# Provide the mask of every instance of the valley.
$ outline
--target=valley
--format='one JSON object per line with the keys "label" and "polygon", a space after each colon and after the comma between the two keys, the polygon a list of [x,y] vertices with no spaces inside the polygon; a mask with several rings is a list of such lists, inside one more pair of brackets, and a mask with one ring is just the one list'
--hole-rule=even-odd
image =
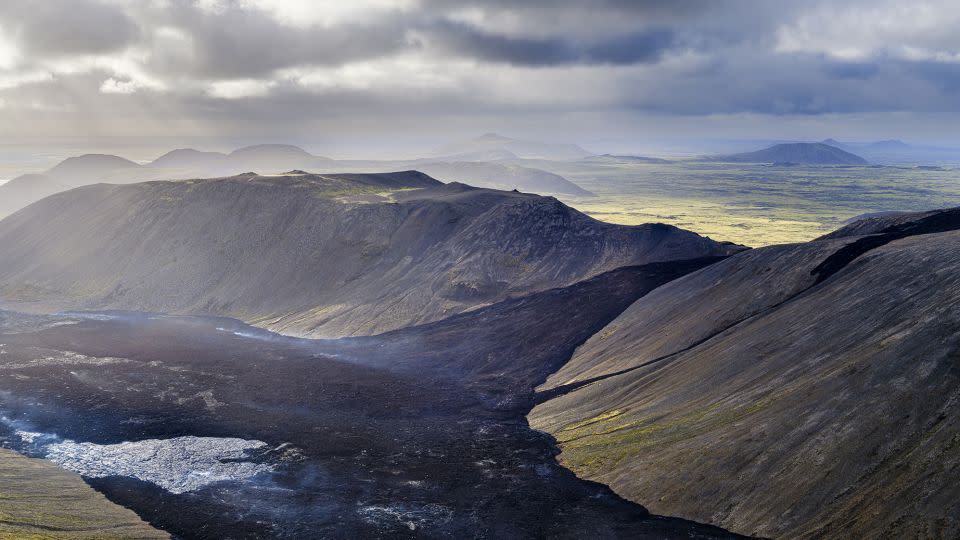
{"label": "valley", "polygon": [[[706,260],[623,268],[574,285],[500,303],[439,322],[372,337],[319,341],[283,337],[230,320],[114,312],[34,316],[3,312],[0,408],[5,419],[0,429],[5,444],[29,455],[71,452],[67,466],[86,474],[88,482],[115,502],[133,509],[154,526],[189,538],[408,537],[489,536],[502,537],[665,537],[729,538],[734,536],[718,528],[650,514],[642,507],[619,498],[602,485],[582,481],[555,463],[551,438],[530,429],[523,417],[534,401],[533,388],[569,357],[575,347],[635,300],[666,281],[716,261]],[[137,458],[138,447],[125,441],[142,441],[162,450],[153,458]],[[191,460],[191,468],[180,472],[162,457],[169,452]],[[141,479],[128,478],[121,463],[136,460]],[[218,480],[189,480],[207,469]],[[87,456],[98,456],[97,473],[87,468]],[[246,451],[229,450],[242,441]]]}

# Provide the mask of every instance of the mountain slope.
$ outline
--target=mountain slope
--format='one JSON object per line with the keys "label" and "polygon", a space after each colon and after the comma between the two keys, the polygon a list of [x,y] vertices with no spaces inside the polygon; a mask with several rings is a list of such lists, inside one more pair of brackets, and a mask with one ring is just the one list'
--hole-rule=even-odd
{"label": "mountain slope", "polygon": [[511,296],[568,284],[621,266],[725,254],[737,249],[667,225],[619,226],[596,221],[551,198],[441,183],[421,173],[311,175],[296,172],[278,176],[243,175],[224,179],[89,186],[52,196],[0,222],[0,250],[9,255],[0,260],[0,302],[49,308],[110,308],[228,315],[288,333],[321,337],[375,333],[438,319]]}
{"label": "mountain slope", "polygon": [[15,178],[0,186],[0,219],[26,206],[55,193],[69,189],[68,186],[53,178],[40,174],[27,174]]}
{"label": "mountain slope", "polygon": [[821,143],[790,143],[786,144],[779,144],[757,151],[706,158],[711,161],[738,163],[790,163],[820,165],[856,165],[867,164],[866,160],[861,157],[836,147]]}
{"label": "mountain slope", "polygon": [[[960,378],[955,369],[960,349],[960,261],[954,255],[960,247],[960,210],[918,215],[912,225],[901,220],[873,236],[841,236],[803,244],[765,248],[743,253],[666,285],[638,301],[577,351],[572,360],[542,387],[541,404],[530,415],[531,426],[553,433],[563,450],[559,460],[583,477],[608,483],[620,494],[657,512],[710,522],[740,533],[789,538],[831,538],[953,536],[960,533],[958,488],[953,470],[960,465],[960,448],[955,444],[960,408]],[[660,488],[655,501],[643,496]]]}

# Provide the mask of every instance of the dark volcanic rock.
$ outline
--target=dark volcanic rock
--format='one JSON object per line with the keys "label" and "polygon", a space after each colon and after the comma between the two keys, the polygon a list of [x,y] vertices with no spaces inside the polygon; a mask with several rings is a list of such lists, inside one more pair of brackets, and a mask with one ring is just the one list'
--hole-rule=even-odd
{"label": "dark volcanic rock", "polygon": [[512,296],[568,284],[626,265],[727,254],[737,249],[667,225],[620,226],[598,222],[551,198],[441,183],[421,173],[256,176],[252,173],[223,179],[90,186],[54,195],[0,222],[0,300],[34,308],[138,309],[159,312],[227,315],[283,332],[315,336],[370,334],[434,320]]}

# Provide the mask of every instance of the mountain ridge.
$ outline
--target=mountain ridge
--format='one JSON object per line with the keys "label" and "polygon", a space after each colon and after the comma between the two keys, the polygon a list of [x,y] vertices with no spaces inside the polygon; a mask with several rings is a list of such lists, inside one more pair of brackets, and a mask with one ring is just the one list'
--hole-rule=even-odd
{"label": "mountain ridge", "polygon": [[[433,320],[507,297],[570,283],[625,265],[726,254],[739,249],[666,225],[621,226],[599,222],[548,197],[441,183],[419,172],[362,175],[336,174],[243,175],[218,179],[89,186],[51,196],[0,222],[0,247],[12,256],[0,261],[0,299],[19,306],[56,304],[57,309],[136,309],[161,312],[227,315],[286,333],[309,336],[369,334]],[[58,265],[40,264],[51,257],[58,259]]]}

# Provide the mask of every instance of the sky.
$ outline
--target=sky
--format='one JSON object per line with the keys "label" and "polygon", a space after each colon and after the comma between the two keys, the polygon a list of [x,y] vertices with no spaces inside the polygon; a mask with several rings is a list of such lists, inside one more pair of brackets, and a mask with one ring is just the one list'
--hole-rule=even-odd
{"label": "sky", "polygon": [[280,139],[429,141],[490,131],[597,145],[654,138],[819,139],[830,137],[859,140],[896,138],[925,143],[955,142],[960,106],[960,9],[956,0],[753,0],[524,0],[302,0],[4,0],[0,5],[0,139],[59,137],[239,137]]}

